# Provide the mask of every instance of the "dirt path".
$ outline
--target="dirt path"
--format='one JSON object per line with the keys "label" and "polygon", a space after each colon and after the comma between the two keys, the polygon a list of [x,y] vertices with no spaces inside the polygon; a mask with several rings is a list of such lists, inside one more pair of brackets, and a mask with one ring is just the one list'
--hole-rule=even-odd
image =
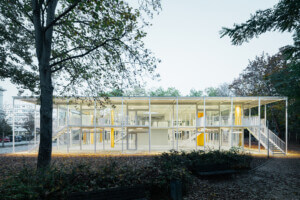
{"label": "dirt path", "polygon": [[207,180],[199,179],[193,187],[192,192],[184,199],[300,199],[300,158],[294,156],[292,157],[282,157],[272,158],[259,167],[245,174],[237,175],[233,177],[223,177],[222,179],[218,178],[218,180],[214,179]]}

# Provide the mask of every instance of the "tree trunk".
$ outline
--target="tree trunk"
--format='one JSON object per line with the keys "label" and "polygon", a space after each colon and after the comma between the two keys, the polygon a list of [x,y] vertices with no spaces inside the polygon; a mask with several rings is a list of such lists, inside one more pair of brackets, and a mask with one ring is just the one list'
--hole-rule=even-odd
{"label": "tree trunk", "polygon": [[5,123],[2,123],[2,147],[4,147],[4,125],[3,124]]}
{"label": "tree trunk", "polygon": [[51,78],[51,72],[47,64],[43,66],[40,66],[40,68],[45,70],[40,70],[40,79],[41,91],[40,100],[41,104],[40,111],[40,141],[38,159],[37,167],[40,168],[44,168],[50,165],[51,160],[52,146],[52,123],[53,101],[53,90]]}
{"label": "tree trunk", "polygon": [[40,143],[39,148],[37,168],[42,169],[50,166],[52,149],[52,119],[53,97],[52,74],[50,64],[51,49],[53,30],[53,25],[46,30],[42,23],[44,18],[43,14],[46,13],[46,26],[52,23],[54,19],[55,15],[55,11],[58,0],[48,1],[47,5],[46,12],[42,11],[43,8],[40,5],[38,0],[32,0],[33,16],[33,21],[35,29],[35,35],[36,51],[39,64],[40,87],[41,91],[40,100],[41,104],[40,111]]}

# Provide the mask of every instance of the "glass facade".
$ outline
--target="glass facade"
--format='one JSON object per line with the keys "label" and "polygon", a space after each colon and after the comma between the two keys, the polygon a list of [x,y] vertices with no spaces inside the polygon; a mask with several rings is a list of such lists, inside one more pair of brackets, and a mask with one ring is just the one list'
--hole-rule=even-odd
{"label": "glass facade", "polygon": [[244,147],[244,134],[245,130],[251,133],[255,138],[259,140],[259,145],[265,146],[266,142],[265,132],[267,132],[265,115],[263,108],[269,103],[280,101],[280,98],[264,97],[112,97],[108,100],[99,98],[83,98],[55,99],[53,106],[55,110],[55,122],[53,134],[53,140],[57,150],[70,152],[85,151],[97,152],[108,151],[115,151],[119,152],[128,151],[139,151],[143,152],[156,151],[183,150],[229,149],[232,147]]}

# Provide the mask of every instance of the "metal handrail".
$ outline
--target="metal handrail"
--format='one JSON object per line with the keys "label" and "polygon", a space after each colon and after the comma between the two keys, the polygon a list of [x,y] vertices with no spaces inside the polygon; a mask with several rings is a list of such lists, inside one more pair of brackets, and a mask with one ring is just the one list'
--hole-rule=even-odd
{"label": "metal handrail", "polygon": [[285,142],[283,141],[274,133],[265,126],[263,125],[261,128],[266,130],[264,131],[260,130],[261,136],[260,134],[260,139],[259,138],[258,132],[259,128],[248,128],[254,136],[256,136],[257,139],[260,140],[261,143],[263,146],[267,148],[267,144],[268,140],[267,136],[265,132],[266,131],[269,131],[269,141],[274,145],[280,150],[283,152],[285,152]]}
{"label": "metal handrail", "polygon": [[[269,135],[270,141],[274,143],[277,147],[279,147],[281,151],[285,152],[285,142],[282,140],[273,132],[264,125],[263,128],[267,130],[265,131],[269,131]],[[262,133],[265,134],[264,130]]]}

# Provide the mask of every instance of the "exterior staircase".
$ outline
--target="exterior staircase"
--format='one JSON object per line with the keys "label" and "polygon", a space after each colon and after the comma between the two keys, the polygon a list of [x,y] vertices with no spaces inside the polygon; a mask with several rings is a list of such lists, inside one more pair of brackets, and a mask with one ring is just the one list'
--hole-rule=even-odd
{"label": "exterior staircase", "polygon": [[[269,144],[269,150],[273,155],[278,154],[286,154],[285,149],[285,142],[282,140],[274,133],[270,130],[264,125],[262,125],[261,128],[257,127],[249,127],[247,128],[250,133],[256,138],[265,149],[268,149],[268,142]],[[269,142],[268,139],[268,132],[269,134]],[[259,134],[260,132],[260,136]]]}
{"label": "exterior staircase", "polygon": [[64,134],[67,130],[67,126],[64,126],[60,128],[56,131],[54,133],[52,137],[52,140],[54,140],[58,138],[60,136]]}

